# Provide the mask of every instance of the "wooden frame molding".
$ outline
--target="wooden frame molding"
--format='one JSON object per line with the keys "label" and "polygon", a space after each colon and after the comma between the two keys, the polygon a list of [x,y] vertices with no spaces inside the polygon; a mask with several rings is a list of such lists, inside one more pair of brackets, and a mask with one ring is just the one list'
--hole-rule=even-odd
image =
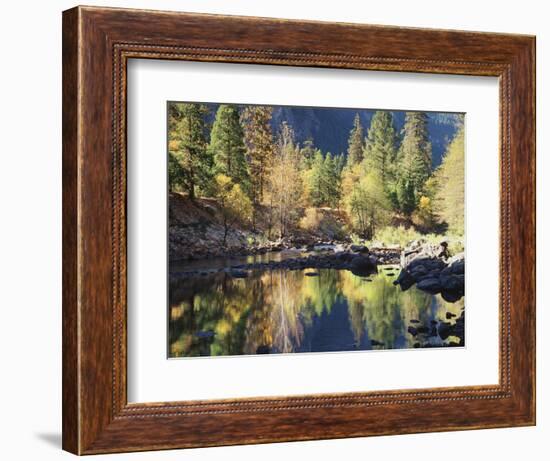
{"label": "wooden frame molding", "polygon": [[[63,12],[63,449],[78,454],[84,454],[422,432],[530,425],[535,424],[535,38],[527,36],[328,23],[89,7],[79,7]],[[128,404],[126,391],[126,65],[133,58],[208,61],[472,75],[498,76],[500,84],[500,349],[499,353],[500,379],[499,385],[304,396],[141,404]]]}

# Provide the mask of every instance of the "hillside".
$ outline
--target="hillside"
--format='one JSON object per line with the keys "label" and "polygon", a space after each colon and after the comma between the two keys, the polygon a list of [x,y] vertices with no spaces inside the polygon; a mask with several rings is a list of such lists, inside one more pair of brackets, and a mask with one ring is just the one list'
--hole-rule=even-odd
{"label": "hillside", "polygon": [[312,208],[300,210],[303,217],[298,226],[292,233],[292,235],[282,239],[273,232],[271,236],[269,226],[265,214],[260,213],[254,231],[250,225],[235,224],[228,231],[224,248],[223,242],[225,233],[222,214],[217,200],[212,198],[198,198],[192,201],[184,194],[170,192],[169,201],[169,260],[197,259],[242,254],[249,254],[277,249],[306,246],[331,241],[341,241],[345,239],[343,229],[346,225],[344,213],[328,208]]}
{"label": "hillside", "polygon": [[[374,111],[365,109],[319,108],[288,106],[273,106],[272,128],[275,134],[284,120],[293,127],[296,137],[296,141],[302,145],[308,139],[315,139],[315,145],[323,151],[338,154],[347,152],[349,133],[352,127],[355,114],[358,112],[366,135]],[[457,132],[457,114],[451,113],[428,113],[428,132],[432,148],[432,166],[436,169],[440,164],[448,144]],[[401,111],[392,111],[396,132],[401,134],[404,126],[405,112]],[[205,105],[210,109],[208,119],[212,123],[219,104],[210,103]]]}

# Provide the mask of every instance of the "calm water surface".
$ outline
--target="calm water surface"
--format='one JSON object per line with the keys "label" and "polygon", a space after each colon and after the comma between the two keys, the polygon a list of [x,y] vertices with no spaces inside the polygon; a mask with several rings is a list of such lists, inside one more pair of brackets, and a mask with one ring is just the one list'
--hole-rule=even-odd
{"label": "calm water surface", "polygon": [[[224,272],[183,279],[170,285],[169,326],[169,357],[218,356],[271,353],[347,351],[379,349],[400,349],[431,346],[436,347],[464,345],[464,338],[451,335],[443,340],[437,332],[438,325],[442,322],[453,324],[463,311],[465,298],[450,304],[437,295],[430,295],[413,287],[405,292],[392,284],[399,272],[398,268],[380,267],[378,273],[367,277],[354,276],[350,271],[329,269],[296,271],[282,270],[251,272],[248,278],[237,279]],[[260,258],[284,258],[286,254],[254,256],[256,261]],[[207,266],[226,265],[228,261],[209,261]],[[195,269],[208,267],[202,262],[196,262]],[[422,332],[413,336],[411,329]]]}

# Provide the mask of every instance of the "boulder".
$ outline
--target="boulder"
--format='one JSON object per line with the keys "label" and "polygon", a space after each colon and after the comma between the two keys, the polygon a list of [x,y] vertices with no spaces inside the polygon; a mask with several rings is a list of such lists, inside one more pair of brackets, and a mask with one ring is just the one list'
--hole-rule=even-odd
{"label": "boulder", "polygon": [[426,243],[421,240],[417,240],[408,245],[401,254],[401,264],[404,268],[408,266],[415,260],[433,260],[441,262],[443,266],[445,266],[445,262],[449,257],[449,253],[447,247],[447,242],[444,241],[439,244],[434,244]]}
{"label": "boulder", "polygon": [[451,323],[447,322],[441,322],[438,328],[438,333],[441,339],[446,340],[453,332],[453,327]]}
{"label": "boulder", "polygon": [[440,283],[439,278],[427,278],[423,279],[417,283],[417,288],[424,291],[434,294],[440,292],[442,288]]}
{"label": "boulder", "polygon": [[353,244],[351,245],[350,246],[350,250],[353,252],[364,254],[368,254],[369,253],[369,249],[367,246],[361,245],[357,245]]}
{"label": "boulder", "polygon": [[463,275],[465,272],[465,262],[463,258],[462,260],[458,260],[454,262],[450,265],[451,271],[454,274],[459,275]]}
{"label": "boulder", "polygon": [[416,279],[419,280],[425,275],[429,272],[428,271],[425,266],[421,264],[418,264],[413,266],[410,270],[411,275]]}
{"label": "boulder", "polygon": [[350,271],[355,275],[362,276],[369,275],[377,271],[377,266],[376,259],[372,257],[366,256],[355,256],[350,263]]}
{"label": "boulder", "polygon": [[441,283],[442,290],[449,291],[464,292],[464,277],[462,276],[442,274],[439,277],[440,285]]}
{"label": "boulder", "polygon": [[409,289],[416,281],[414,277],[405,269],[402,269],[399,275],[395,281],[392,283],[395,285],[400,285],[401,289],[404,291]]}
{"label": "boulder", "polygon": [[416,283],[418,289],[434,294],[441,292],[445,299],[452,303],[464,296],[464,253],[459,254],[451,258],[447,249],[448,245],[445,240],[438,244],[431,244],[421,240],[411,242],[400,254],[402,270],[394,284],[399,284],[404,291]]}
{"label": "boulder", "polygon": [[440,294],[443,299],[448,302],[453,303],[457,301],[462,298],[463,294],[462,292],[452,291],[442,290]]}
{"label": "boulder", "polygon": [[464,253],[460,253],[450,258],[447,262],[447,266],[442,272],[447,274],[464,275],[465,269],[465,260]]}
{"label": "boulder", "polygon": [[351,261],[355,255],[351,254],[353,253],[343,252],[337,252],[339,253],[335,253],[334,258],[337,261],[341,263],[345,263]]}

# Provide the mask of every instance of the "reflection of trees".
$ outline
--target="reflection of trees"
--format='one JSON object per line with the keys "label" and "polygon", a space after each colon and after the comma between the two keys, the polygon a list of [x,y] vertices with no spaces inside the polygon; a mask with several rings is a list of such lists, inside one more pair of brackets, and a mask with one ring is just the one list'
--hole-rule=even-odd
{"label": "reflection of trees", "polygon": [[169,329],[170,351],[172,356],[188,356],[230,354],[240,354],[245,332],[246,318],[253,299],[253,293],[239,280],[231,279],[224,274],[216,274],[215,276],[186,280],[176,287],[171,287],[171,311],[182,312],[178,317],[170,319]]}
{"label": "reflection of trees", "polygon": [[303,329],[300,314],[300,310],[302,306],[300,273],[294,272],[273,271],[264,273],[262,275],[250,277],[247,281],[250,288],[254,295],[254,300],[246,324],[246,336],[243,346],[243,353],[252,354],[262,351],[267,352],[292,352],[296,344],[300,344],[303,334]]}
{"label": "reflection of trees", "polygon": [[384,348],[393,348],[398,337],[403,331],[403,320],[400,305],[402,294],[393,286],[391,278],[382,274],[377,277],[373,277],[371,283],[350,273],[342,273],[341,282],[341,291],[348,301],[350,320],[356,343],[360,342],[362,335],[367,332],[369,339],[384,343]]}
{"label": "reflection of trees", "polygon": [[295,275],[288,277],[281,270],[276,273],[271,272],[272,281],[271,292],[272,294],[271,325],[273,340],[273,346],[277,351],[285,353],[292,352],[295,344],[300,344],[303,336],[303,329],[299,317],[300,310],[303,305],[300,294],[301,284],[297,282]]}
{"label": "reflection of trees", "polygon": [[403,292],[392,284],[393,278],[382,273],[378,276],[373,277],[371,283],[346,271],[342,271],[340,278],[340,288],[342,295],[347,299],[350,322],[356,344],[360,344],[362,336],[366,333],[369,339],[384,343],[382,349],[412,347],[416,340],[412,335],[408,334],[407,329],[413,319],[419,320],[419,324],[430,324],[430,320],[445,319],[446,310],[458,314],[460,309],[459,303],[451,304],[444,301],[439,297],[435,298],[430,294],[414,289]]}
{"label": "reflection of trees", "polygon": [[307,303],[307,307],[313,310],[315,314],[320,315],[325,311],[329,314],[339,294],[338,285],[340,271],[330,270],[332,271],[320,271],[319,276],[315,277],[304,277],[301,273],[302,283],[302,293],[303,301]]}
{"label": "reflection of trees", "polygon": [[269,297],[269,286],[265,278],[270,274],[266,273],[261,277],[254,277],[249,285],[253,296],[253,301],[247,321],[246,328],[247,332],[242,353],[247,354],[253,354],[257,353],[259,347],[264,346],[269,348],[272,343],[271,314],[270,306],[264,302]]}
{"label": "reflection of trees", "polygon": [[429,324],[431,319],[445,319],[445,313],[449,311],[459,316],[464,304],[464,298],[453,305],[414,288],[404,292],[392,284],[393,278],[381,273],[369,282],[346,271],[320,270],[318,277],[306,277],[303,271],[286,271],[282,270],[252,274],[246,279],[236,279],[222,273],[185,280],[170,287],[169,328],[170,356],[229,355],[252,354],[263,352],[292,352],[300,348],[307,330],[312,328],[315,319],[323,317],[327,321],[333,307],[339,300],[347,303],[350,326],[356,347],[374,340],[384,343],[382,349],[412,347],[417,340],[406,331],[412,319],[419,320],[421,324]]}

